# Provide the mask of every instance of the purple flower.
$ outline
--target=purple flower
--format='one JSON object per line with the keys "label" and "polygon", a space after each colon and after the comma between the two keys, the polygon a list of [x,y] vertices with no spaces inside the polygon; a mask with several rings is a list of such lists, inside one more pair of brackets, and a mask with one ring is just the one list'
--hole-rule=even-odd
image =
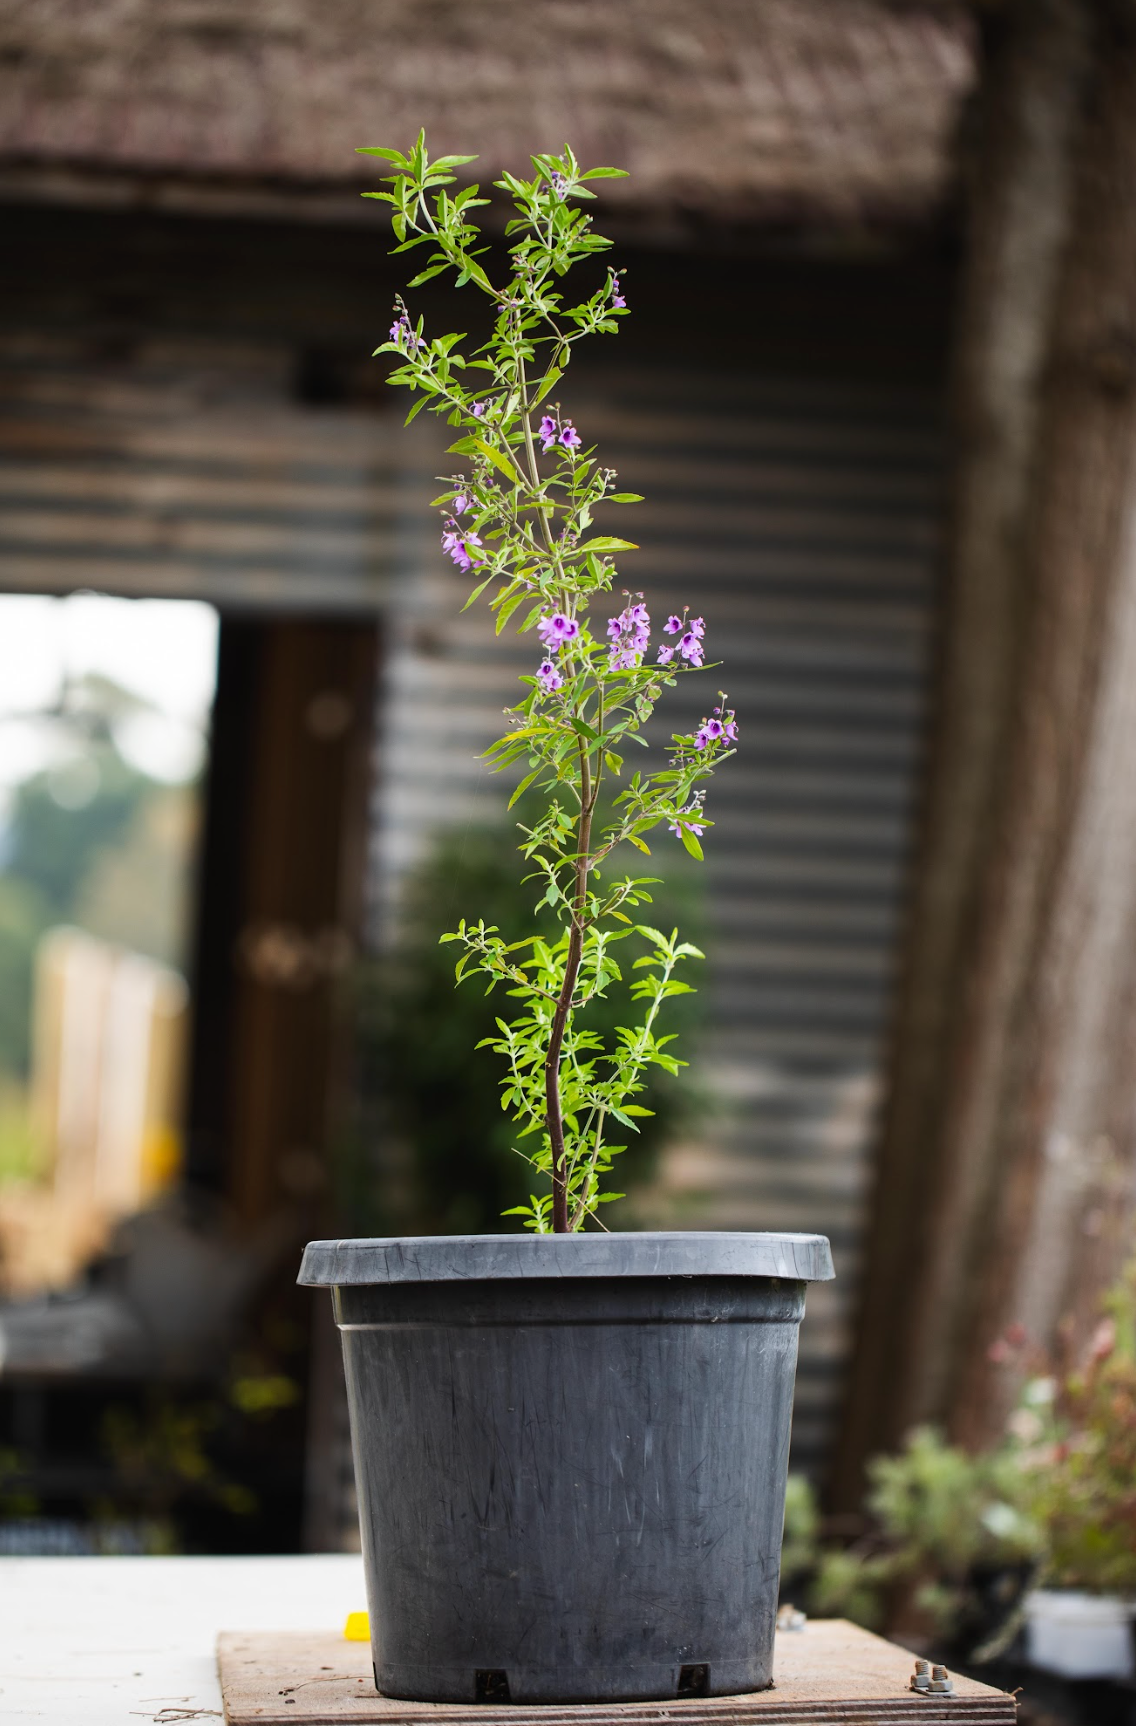
{"label": "purple flower", "polygon": [[405,351],[410,352],[425,346],[424,340],[414,332],[410,325],[408,316],[404,310],[390,327],[389,339]]}
{"label": "purple flower", "polygon": [[657,663],[661,665],[666,665],[671,662],[675,649],[661,644],[658,650],[657,659]]}
{"label": "purple flower", "polygon": [[738,729],[734,709],[725,714],[720,706],[714,709],[714,716],[721,719],[722,726],[721,735],[723,741],[736,742],[738,735]]}
{"label": "purple flower", "polygon": [[544,694],[550,694],[563,687],[564,679],[551,660],[546,660],[538,667],[537,678]]}
{"label": "purple flower", "polygon": [[705,831],[703,808],[705,792],[695,792],[687,806],[676,814],[675,818],[669,825],[669,830],[681,838],[686,831],[701,838]]}
{"label": "purple flower", "polygon": [[570,450],[580,447],[582,440],[579,434],[573,426],[571,421],[566,421],[560,431],[558,441],[566,449]]}
{"label": "purple flower", "polygon": [[724,727],[720,719],[715,717],[703,720],[701,727],[694,735],[695,746],[700,750],[721,739],[724,733]]}
{"label": "purple flower", "polygon": [[564,642],[573,640],[579,635],[580,623],[564,614],[559,612],[540,619],[537,625],[538,636],[550,652],[556,652]]}
{"label": "purple flower", "polygon": [[457,566],[465,573],[472,567],[473,559],[468,548],[481,546],[482,542],[476,534],[470,531],[463,533],[452,518],[447,518],[444,531],[441,537],[442,546]]}
{"label": "purple flower", "polygon": [[609,620],[607,633],[612,643],[609,653],[609,670],[636,669],[641,663],[650,640],[650,619],[648,610],[640,595],[636,602],[628,604],[620,615]]}
{"label": "purple flower", "polygon": [[556,419],[548,414],[542,417],[539,429],[539,435],[542,441],[542,451],[546,453],[553,448],[556,442],[559,430]]}
{"label": "purple flower", "polygon": [[466,494],[460,493],[452,499],[452,508],[455,515],[463,513],[469,508],[470,500]]}
{"label": "purple flower", "polygon": [[690,620],[689,631],[695,638],[700,639],[704,636],[705,627],[703,618],[700,617]]}
{"label": "purple flower", "polygon": [[566,177],[558,170],[552,170],[550,177],[551,181],[551,190],[561,201],[565,197],[568,184]]}
{"label": "purple flower", "polygon": [[683,620],[675,614],[671,614],[668,618],[664,626],[665,632],[669,634],[677,634],[681,632],[683,628]]}
{"label": "purple flower", "polygon": [[482,401],[471,403],[471,412],[474,417],[481,418],[484,416],[487,404]]}
{"label": "purple flower", "polygon": [[702,644],[692,630],[688,630],[679,640],[678,649],[684,659],[693,666],[700,667],[703,662],[703,649]]}

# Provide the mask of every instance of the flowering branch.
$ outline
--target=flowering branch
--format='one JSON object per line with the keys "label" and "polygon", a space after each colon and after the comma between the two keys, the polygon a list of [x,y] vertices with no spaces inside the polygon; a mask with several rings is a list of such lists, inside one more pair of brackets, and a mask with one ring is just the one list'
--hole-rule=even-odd
{"label": "flowering branch", "polygon": [[[386,159],[388,191],[364,194],[387,203],[399,251],[433,247],[410,289],[450,271],[458,288],[472,283],[492,302],[492,334],[475,347],[460,333],[429,338],[399,297],[388,340],[375,351],[396,358],[390,380],[415,394],[407,422],[426,406],[461,433],[448,452],[466,459],[466,470],[444,478],[442,547],[457,567],[477,580],[467,606],[487,591],[499,634],[518,613],[520,634],[535,633],[542,655],[504,734],[485,753],[495,769],[525,769],[509,807],[533,784],[552,798],[543,817],[523,834],[520,849],[544,889],[537,909],[556,919],[560,933],[506,945],[494,929],[464,921],[441,940],[460,943],[457,980],[477,971],[522,1004],[487,1044],[506,1059],[501,1103],[536,1149],[521,1151],[550,1185],[513,1211],[539,1232],[578,1230],[601,1204],[623,1195],[601,1190],[620,1147],[606,1140],[611,1121],[636,1132],[645,1067],[677,1072],[680,1063],[653,1028],[664,1000],[690,988],[673,973],[699,950],[632,917],[656,878],[630,875],[601,886],[603,863],[622,844],[650,855],[647,835],[664,824],[696,859],[708,825],[703,784],[737,741],[737,723],[723,696],[695,732],[674,735],[667,765],[623,778],[626,748],[646,743],[641,733],[664,689],[704,665],[705,620],[673,613],[651,659],[651,618],[642,594],[629,594],[598,640],[588,622],[589,601],[614,587],[614,554],[635,551],[632,541],[591,531],[599,505],[642,501],[614,489],[616,473],[601,465],[553,396],[578,341],[595,334],[615,334],[627,310],[622,272],[610,268],[588,297],[569,305],[559,285],[570,270],[609,247],[579,205],[595,197],[586,182],[617,175],[615,168],[580,169],[572,152],[533,158],[533,179],[505,175],[495,184],[512,198],[508,280],[495,286],[480,261],[487,251],[470,213],[486,203],[473,184],[453,193],[454,171],[475,158],[455,155],[430,162],[422,133],[408,155],[386,148],[366,152]],[[643,1021],[606,1049],[580,1016],[590,1001],[624,980],[613,949],[630,936],[647,944],[632,966],[631,999],[644,1005]],[[600,817],[601,788],[616,781],[610,816]]]}

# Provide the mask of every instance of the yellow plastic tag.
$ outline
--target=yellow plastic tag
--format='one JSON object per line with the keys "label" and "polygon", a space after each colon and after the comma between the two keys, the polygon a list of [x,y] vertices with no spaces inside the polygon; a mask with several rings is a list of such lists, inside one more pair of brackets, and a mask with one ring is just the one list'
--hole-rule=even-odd
{"label": "yellow plastic tag", "polygon": [[369,1614],[363,1611],[356,1611],[348,1614],[344,1629],[344,1639],[354,1641],[370,1641]]}

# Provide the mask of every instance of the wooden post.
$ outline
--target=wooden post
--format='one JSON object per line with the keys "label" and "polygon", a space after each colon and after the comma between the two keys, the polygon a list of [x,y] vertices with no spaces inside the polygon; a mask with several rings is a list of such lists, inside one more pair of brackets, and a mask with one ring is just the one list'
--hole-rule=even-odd
{"label": "wooden post", "polygon": [[1085,1313],[1117,1263],[1132,1177],[1136,1095],[1136,803],[1136,249],[1136,6],[1094,0],[1027,2],[1006,13],[987,65],[985,146],[980,156],[956,368],[955,424],[959,440],[938,725],[913,920],[892,1055],[892,1084],[836,1500],[854,1504],[867,1457],[896,1444],[910,1423],[931,1417],[976,1443],[1000,1430],[1009,1381],[993,1377],[986,1349],[1015,1320],[1044,1342],[1067,1307]]}

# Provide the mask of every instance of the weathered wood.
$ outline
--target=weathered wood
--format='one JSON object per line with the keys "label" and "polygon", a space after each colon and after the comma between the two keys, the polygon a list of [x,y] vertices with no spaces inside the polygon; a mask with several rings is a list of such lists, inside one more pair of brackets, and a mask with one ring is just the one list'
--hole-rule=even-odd
{"label": "weathered wood", "polygon": [[1013,1696],[966,1678],[954,1677],[955,1694],[946,1698],[915,1694],[909,1689],[913,1655],[843,1620],[810,1622],[802,1632],[781,1632],[777,1639],[774,1688],[747,1696],[593,1706],[514,1706],[430,1704],[391,1700],[374,1692],[369,1643],[349,1642],[336,1633],[222,1633],[217,1644],[226,1721],[232,1726],[335,1726],[346,1720],[390,1726],[426,1726],[427,1722],[469,1722],[478,1726],[635,1726],[639,1722],[675,1721],[678,1726],[745,1726],[800,1726],[847,1722],[894,1726],[950,1719],[982,1726],[1004,1726],[1017,1720],[1017,1705]]}
{"label": "weathered wood", "polygon": [[853,1503],[867,1456],[892,1446],[912,1422],[933,1417],[974,1443],[997,1436],[1013,1389],[1010,1375],[993,1376],[987,1348],[1012,1320],[1045,1343],[1066,1307],[1088,1308],[1117,1262],[1104,1237],[1130,1203],[1136,1083],[1130,1058],[1136,982],[1136,568],[1130,529],[1136,502],[1136,42],[1131,8],[1074,0],[1010,7],[1006,36],[988,70],[987,102],[994,121],[982,154],[957,367],[959,452],[938,729],[915,911],[892,1060],[892,1090],[838,1498]]}
{"label": "weathered wood", "polygon": [[951,405],[954,452],[943,626],[925,807],[890,1059],[889,1085],[846,1418],[834,1476],[834,1499],[848,1509],[857,1506],[867,1458],[895,1446],[910,1421],[935,1411],[929,1398],[924,1341],[911,1297],[923,1280],[942,1192],[955,1174],[943,1132],[972,963],[971,942],[1000,798],[1027,596],[1022,551],[1040,388],[1069,216],[1072,140],[1084,67],[1084,22],[1080,0],[1026,0],[986,18],[978,130],[970,176],[968,248],[956,329]]}
{"label": "weathered wood", "polygon": [[[956,1434],[979,1443],[1000,1430],[1013,1382],[987,1359],[987,1346],[1010,1320],[1022,1323],[1034,1339],[1047,1342],[1066,1308],[1088,1312],[1128,1249],[1136,1153],[1136,1077],[1131,1054],[1136,1015],[1136,372],[1136,6],[1104,0],[1094,6],[1097,46],[1080,149],[1074,218],[1047,366],[1026,553],[1032,600],[1002,829],[987,883],[983,934],[952,1134],[988,1176],[972,1184],[968,1260],[954,1274],[955,1339],[940,1380]],[[929,1308],[941,1300],[941,1274],[924,1292]]]}

